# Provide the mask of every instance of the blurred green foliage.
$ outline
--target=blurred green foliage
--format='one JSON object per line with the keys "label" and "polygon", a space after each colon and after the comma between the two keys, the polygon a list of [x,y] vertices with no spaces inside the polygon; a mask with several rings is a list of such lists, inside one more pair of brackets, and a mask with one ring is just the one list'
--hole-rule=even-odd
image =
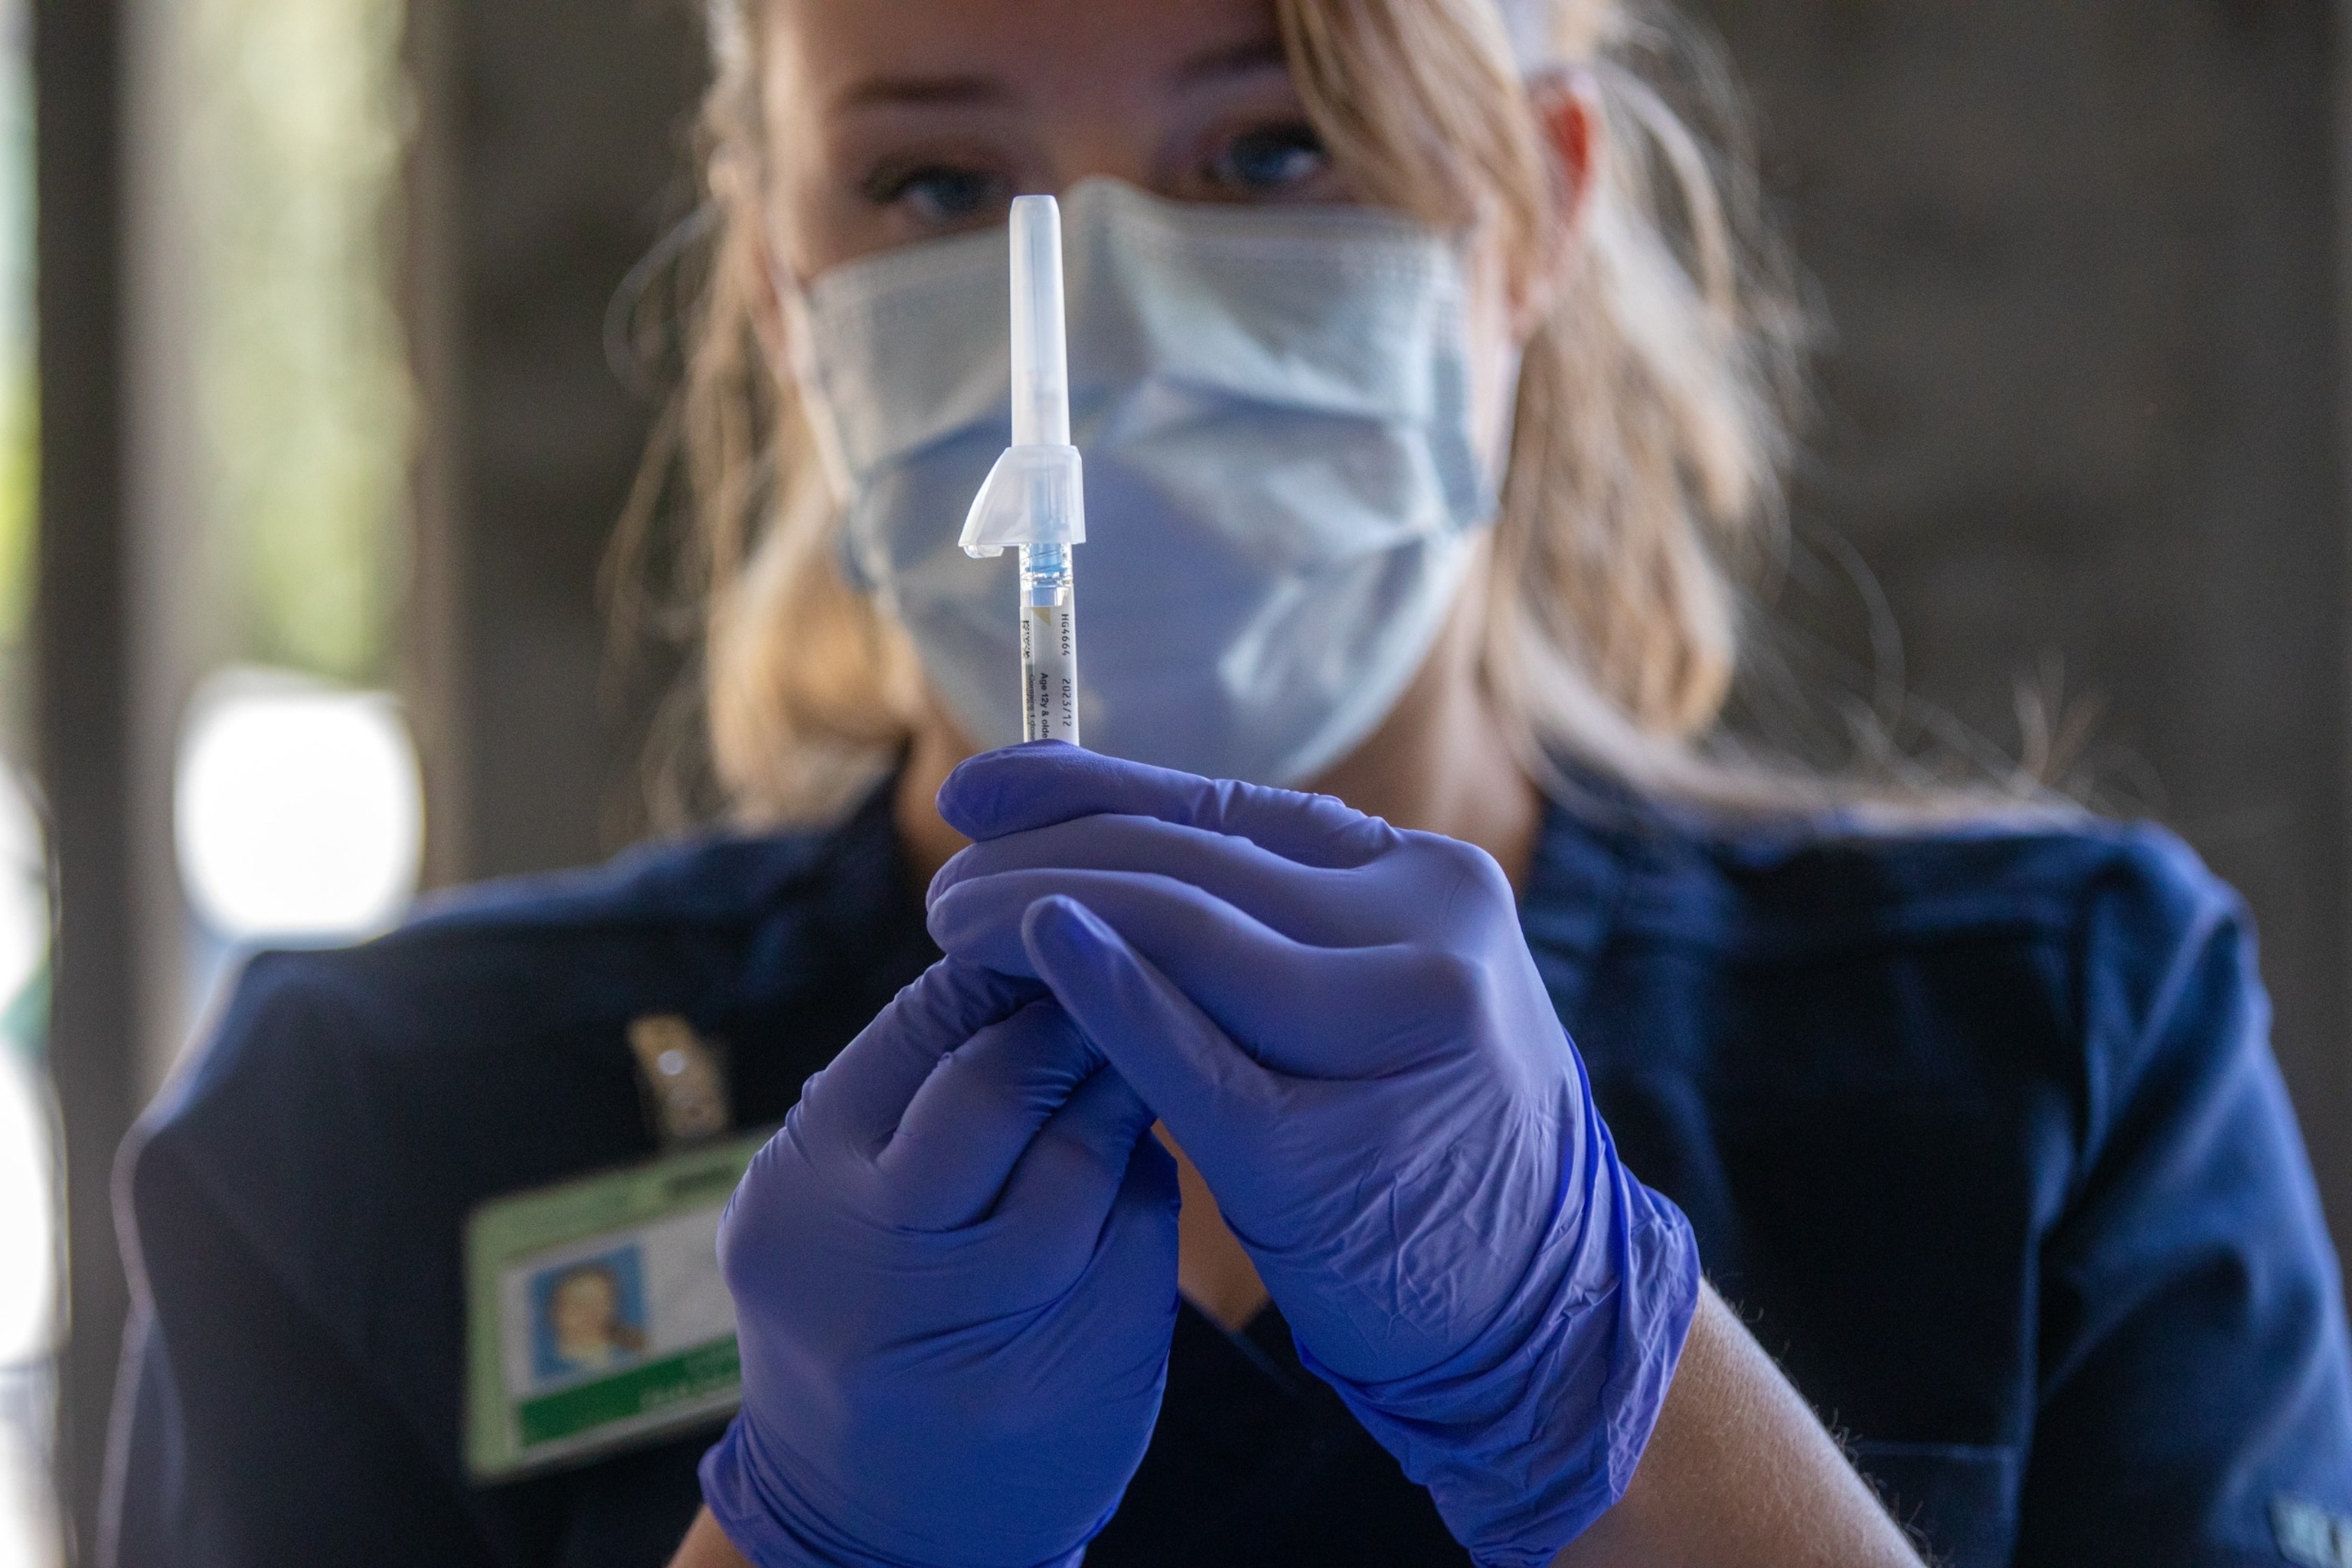
{"label": "blurred green foliage", "polygon": [[35,561],[35,521],[37,502],[38,407],[32,348],[28,336],[0,342],[0,649],[12,655],[22,647],[31,606]]}
{"label": "blurred green foliage", "polygon": [[[0,682],[12,687],[31,607],[35,552],[38,428],[33,321],[32,106],[26,45],[26,15],[20,0],[0,0]],[[14,715],[14,690],[0,691],[0,715]]]}
{"label": "blurred green foliage", "polygon": [[395,198],[409,110],[399,58],[404,6],[395,0],[176,0],[188,125],[182,163],[185,212],[194,243],[192,337],[205,515],[218,551],[231,656],[373,685],[385,680],[397,592],[414,413],[393,286],[396,256]]}

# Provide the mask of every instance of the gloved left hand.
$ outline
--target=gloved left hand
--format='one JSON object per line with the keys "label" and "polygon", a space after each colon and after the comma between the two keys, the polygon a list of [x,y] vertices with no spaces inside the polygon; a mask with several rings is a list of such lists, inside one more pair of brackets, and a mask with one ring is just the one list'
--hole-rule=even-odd
{"label": "gloved left hand", "polygon": [[1008,973],[1038,975],[1163,1120],[1198,1166],[1313,1366],[1433,1497],[1449,1527],[1483,1565],[1544,1564],[1622,1494],[1660,1409],[1699,1292],[1696,1248],[1682,1215],[1623,1169],[1520,931],[1510,888],[1490,857],[1454,840],[1400,830],[1328,798],[1209,781],[1047,743],[972,758],[940,791],[942,815],[975,842],[933,882],[929,928],[944,949]]}
{"label": "gloved left hand", "polygon": [[719,1257],[737,1310],[745,1394],[740,1415],[701,1467],[706,1503],[736,1548],[763,1568],[1022,1568],[1074,1563],[1113,1510],[1149,1440],[1161,1396],[1175,1309],[1177,1186],[1172,1161],[1148,1132],[1153,1117],[1038,987],[949,958],[915,981],[808,1086],[782,1130],[755,1157],[721,1220]]}

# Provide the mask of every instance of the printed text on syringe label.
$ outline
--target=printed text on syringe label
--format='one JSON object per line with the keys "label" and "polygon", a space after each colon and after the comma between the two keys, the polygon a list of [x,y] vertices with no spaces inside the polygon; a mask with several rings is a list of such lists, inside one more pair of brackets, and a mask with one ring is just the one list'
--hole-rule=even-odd
{"label": "printed text on syringe label", "polygon": [[1024,728],[1025,740],[1054,739],[1079,744],[1074,605],[1023,606],[1021,617],[1021,654],[1024,682]]}

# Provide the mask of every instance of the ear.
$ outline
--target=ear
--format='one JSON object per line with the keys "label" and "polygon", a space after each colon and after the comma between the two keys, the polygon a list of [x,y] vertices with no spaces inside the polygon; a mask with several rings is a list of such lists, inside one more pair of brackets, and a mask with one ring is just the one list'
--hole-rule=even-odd
{"label": "ear", "polygon": [[1553,158],[1562,186],[1558,219],[1564,228],[1562,238],[1572,238],[1589,209],[1602,152],[1605,131],[1596,83],[1590,71],[1580,68],[1562,68],[1545,71],[1528,82],[1528,98],[1548,150]]}
{"label": "ear", "polygon": [[1561,280],[1559,260],[1573,254],[1590,210],[1602,156],[1605,129],[1596,84],[1590,72],[1577,66],[1550,68],[1528,79],[1527,91],[1545,150],[1551,161],[1559,188],[1543,252],[1556,262],[1525,284],[1511,313],[1514,335],[1524,341],[1549,312]]}

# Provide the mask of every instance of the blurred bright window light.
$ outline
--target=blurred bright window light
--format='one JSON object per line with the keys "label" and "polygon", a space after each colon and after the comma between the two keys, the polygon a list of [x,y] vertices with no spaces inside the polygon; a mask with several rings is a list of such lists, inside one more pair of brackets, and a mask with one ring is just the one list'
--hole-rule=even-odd
{"label": "blurred bright window light", "polygon": [[176,785],[175,837],[183,882],[197,914],[219,934],[236,940],[326,942],[354,939],[383,930],[399,916],[416,889],[422,847],[423,805],[416,754],[399,708],[385,693],[347,691],[285,672],[235,668],[208,679],[191,704],[181,743]]}
{"label": "blurred bright window light", "polygon": [[[45,836],[32,805],[14,773],[0,765],[0,1370],[19,1366],[55,1349],[58,1248],[52,1194],[53,1151],[50,1101],[40,1070],[49,931],[49,908]],[[0,1475],[0,1516],[6,1515],[5,1477]]]}
{"label": "blurred bright window light", "polygon": [[0,1039],[33,1051],[40,1042],[20,1042],[9,1037],[13,1012],[28,984],[42,971],[47,955],[49,934],[48,886],[45,834],[29,799],[14,772],[0,764]]}
{"label": "blurred bright window light", "polygon": [[57,1247],[51,1195],[52,1146],[47,1099],[40,1079],[28,1061],[15,1052],[0,1052],[0,1369],[18,1366],[54,1349]]}

